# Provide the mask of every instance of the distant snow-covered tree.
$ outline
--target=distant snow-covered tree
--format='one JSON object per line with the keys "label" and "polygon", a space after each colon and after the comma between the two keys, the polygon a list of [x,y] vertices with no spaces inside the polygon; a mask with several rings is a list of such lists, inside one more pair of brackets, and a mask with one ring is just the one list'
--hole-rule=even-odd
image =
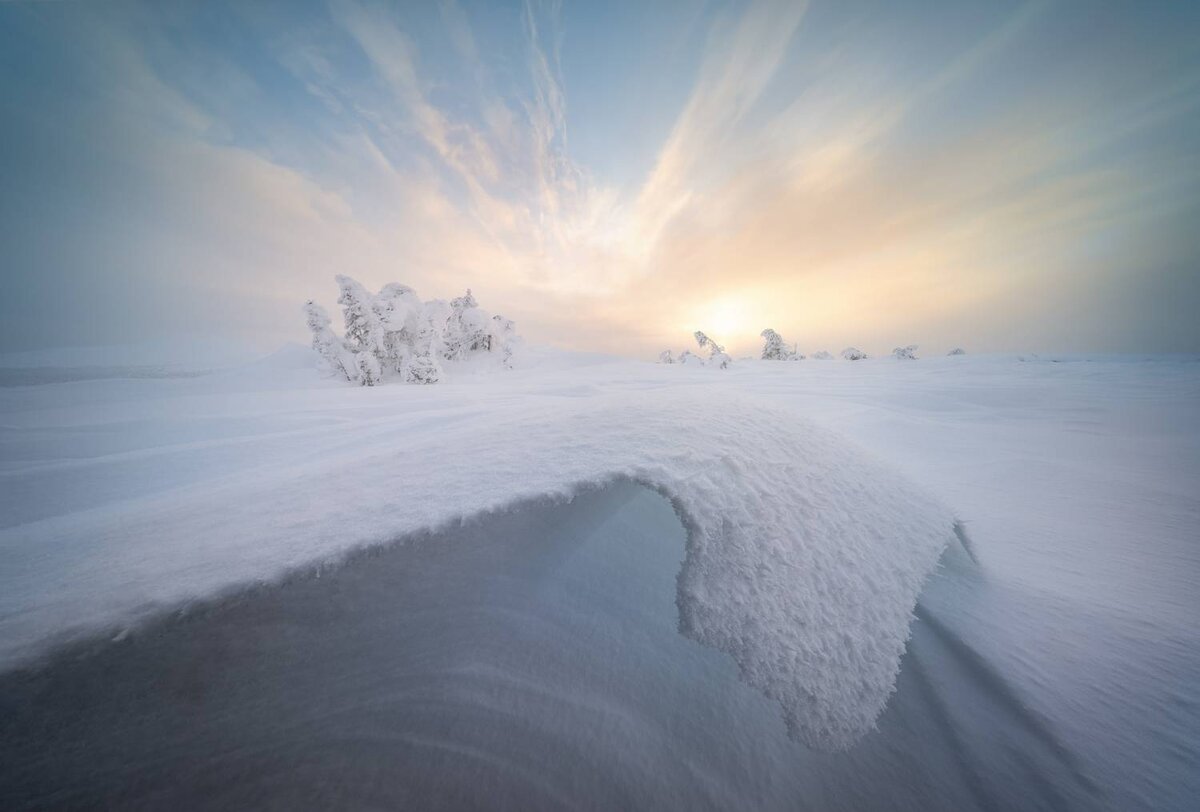
{"label": "distant snow-covered tree", "polygon": [[372,305],[384,331],[384,361],[389,371],[399,371],[410,354],[413,342],[420,329],[423,305],[413,288],[397,283],[388,283],[373,298]]}
{"label": "distant snow-covered tree", "polygon": [[345,338],[339,339],[330,328],[330,319],[323,309],[311,301],[305,307],[308,324],[313,334],[313,346],[326,366],[351,381],[373,386],[393,375],[408,383],[435,383],[443,377],[442,362],[461,360],[478,355],[495,354],[504,368],[510,368],[515,332],[513,322],[499,315],[493,316],[483,311],[470,290],[448,303],[442,300],[421,301],[413,289],[398,283],[387,284],[378,294],[373,294],[352,278],[340,274],[337,279],[345,326]]}
{"label": "distant snow-covered tree", "polygon": [[724,347],[718,344],[701,331],[696,331],[693,335],[700,349],[708,351],[709,355],[707,359],[685,348],[678,356],[673,356],[669,349],[659,353],[658,363],[669,364],[687,364],[703,366],[711,366],[723,369],[727,368],[734,360],[725,352]]}
{"label": "distant snow-covered tree", "polygon": [[375,386],[383,381],[383,369],[378,359],[371,352],[359,352],[354,356],[357,362],[358,373],[357,380],[362,386]]}
{"label": "distant snow-covered tree", "polygon": [[435,359],[428,355],[412,355],[406,359],[400,370],[403,382],[413,384],[429,384],[436,383],[441,379],[443,372],[441,365]]}
{"label": "distant snow-covered tree", "polygon": [[460,313],[468,309],[477,308],[479,304],[468,287],[464,296],[453,299],[450,303],[452,310],[456,313]]}
{"label": "distant snow-covered tree", "polygon": [[488,338],[486,348],[489,352],[499,350],[504,368],[511,368],[511,361],[513,353],[512,342],[515,336],[515,323],[511,320],[499,315],[493,315],[488,326]]}
{"label": "distant snow-covered tree", "polygon": [[694,338],[701,349],[710,348],[710,352],[721,352],[724,348],[712,341],[706,334],[701,331],[694,331]]}
{"label": "distant snow-covered tree", "polygon": [[732,358],[724,352],[724,347],[718,344],[701,331],[695,331],[694,338],[701,349],[708,349],[710,353],[708,361],[708,365],[716,366],[723,369],[728,367],[732,362]]}
{"label": "distant snow-covered tree", "polygon": [[479,309],[477,302],[469,288],[465,295],[451,300],[445,333],[445,358],[452,360],[460,360],[477,351],[490,349],[491,335],[488,315]]}
{"label": "distant snow-covered tree", "polygon": [[894,358],[901,360],[917,360],[916,350],[918,349],[918,345],[907,345],[906,347],[895,347],[892,353]]}
{"label": "distant snow-covered tree", "polygon": [[834,360],[834,356],[826,350],[820,350],[813,353],[812,358],[815,360]]}
{"label": "distant snow-covered tree", "polygon": [[312,334],[312,347],[317,353],[324,369],[334,374],[339,374],[349,380],[357,380],[358,369],[354,354],[347,349],[342,339],[337,336],[331,328],[331,318],[323,307],[310,300],[304,306],[308,326]]}
{"label": "distant snow-covered tree", "polygon": [[852,361],[861,360],[868,358],[867,354],[853,347],[846,347],[841,354],[843,359]]}
{"label": "distant snow-covered tree", "polygon": [[451,307],[445,300],[436,299],[425,302],[419,331],[414,340],[414,348],[417,354],[433,358],[448,357],[449,351],[448,343],[450,328]]}
{"label": "distant snow-covered tree", "polygon": [[796,353],[789,349],[781,335],[771,328],[766,328],[760,334],[764,341],[764,345],[761,356],[761,360],[789,360],[795,357]]}
{"label": "distant snow-covered tree", "polygon": [[378,360],[385,355],[383,326],[373,306],[373,296],[359,283],[347,275],[338,275],[336,279],[340,292],[338,303],[343,306],[346,346],[356,354],[369,354]]}
{"label": "distant snow-covered tree", "polygon": [[961,348],[954,348],[946,355],[951,356],[957,356],[966,354],[965,350]]}

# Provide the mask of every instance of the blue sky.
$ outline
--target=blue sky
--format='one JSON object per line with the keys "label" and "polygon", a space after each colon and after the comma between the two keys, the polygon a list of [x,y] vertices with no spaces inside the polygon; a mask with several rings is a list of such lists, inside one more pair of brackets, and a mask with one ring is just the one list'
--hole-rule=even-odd
{"label": "blue sky", "polygon": [[1002,3],[383,3],[336,0],[327,2],[0,3],[0,273],[0,349],[154,341],[166,337],[229,335],[264,347],[305,337],[299,306],[308,297],[333,305],[333,274],[350,273],[371,287],[402,280],[426,297],[450,297],[471,286],[485,307],[510,315],[529,340],[650,357],[701,328],[745,350],[768,325],[806,348],[966,345],[971,350],[1200,351],[1200,3]]}

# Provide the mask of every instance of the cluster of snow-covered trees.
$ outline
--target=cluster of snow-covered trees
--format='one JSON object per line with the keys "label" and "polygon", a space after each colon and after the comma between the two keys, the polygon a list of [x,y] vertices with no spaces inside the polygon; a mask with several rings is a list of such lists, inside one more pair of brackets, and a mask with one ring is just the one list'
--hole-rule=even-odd
{"label": "cluster of snow-covered trees", "polygon": [[[659,356],[659,363],[671,364],[678,363],[685,364],[716,365],[724,369],[733,360],[724,351],[723,347],[714,342],[702,332],[698,331],[693,335],[701,349],[708,349],[710,355],[707,360],[689,350],[685,350],[677,356],[673,356],[670,350],[664,350]],[[771,328],[766,328],[760,334],[765,342],[760,356],[762,360],[804,360],[806,356],[798,351],[796,345],[789,345],[779,333]],[[916,360],[918,344],[895,348],[892,353],[893,357],[900,360]],[[840,353],[843,359],[851,361],[863,360],[869,357],[866,353],[854,347],[847,347]],[[834,356],[826,350],[820,350],[813,353],[811,357],[815,360],[833,360]],[[947,354],[952,355],[964,355],[965,351],[956,347]]]}
{"label": "cluster of snow-covered trees", "polygon": [[[765,328],[760,335],[764,340],[764,345],[761,356],[761,360],[804,360],[806,356],[798,351],[794,344],[790,349],[781,335],[771,328]],[[867,357],[866,354],[851,346],[842,351],[842,357],[847,360],[859,360]],[[826,350],[818,350],[811,355],[814,360],[833,360],[834,356]]]}
{"label": "cluster of snow-covered trees", "polygon": [[[806,357],[797,351],[794,345],[789,347],[781,335],[771,328],[766,328],[760,334],[764,341],[761,360],[802,360]],[[917,360],[917,344],[893,348],[892,355],[897,360]],[[863,360],[869,357],[866,353],[854,347],[846,347],[841,354],[843,359],[851,361]],[[834,356],[824,349],[813,353],[812,358],[816,360],[833,360]],[[966,354],[962,348],[954,348],[947,354],[952,356]]]}
{"label": "cluster of snow-covered trees", "polygon": [[330,317],[325,309],[311,300],[304,305],[308,326],[313,335],[312,344],[326,368],[350,381],[366,386],[376,385],[390,378],[398,378],[407,383],[436,383],[443,375],[442,361],[462,360],[483,353],[493,353],[505,367],[509,367],[515,330],[513,322],[499,315],[492,316],[481,309],[468,288],[465,295],[447,302],[439,299],[422,302],[413,288],[397,283],[388,283],[375,295],[351,277],[339,274],[336,278],[340,293],[338,304],[342,306],[345,326],[344,336],[340,337],[332,330]]}
{"label": "cluster of snow-covered trees", "polygon": [[701,331],[696,331],[693,336],[701,350],[707,350],[709,355],[707,360],[686,348],[675,358],[669,349],[660,353],[659,362],[667,364],[679,363],[706,366],[715,366],[722,369],[727,368],[732,362],[732,358],[724,351],[724,347],[718,344]]}
{"label": "cluster of snow-covered trees", "polygon": [[[788,348],[781,336],[769,327],[760,334],[765,340],[762,356],[762,360],[802,360],[805,356]],[[893,349],[892,356],[899,360],[917,360],[918,345],[907,345]],[[869,357],[866,353],[854,347],[846,347],[841,354],[843,359],[851,361],[863,360]],[[824,350],[813,353],[812,358],[818,360],[833,360],[833,355]],[[965,351],[960,348],[954,348],[947,355],[965,355]]]}

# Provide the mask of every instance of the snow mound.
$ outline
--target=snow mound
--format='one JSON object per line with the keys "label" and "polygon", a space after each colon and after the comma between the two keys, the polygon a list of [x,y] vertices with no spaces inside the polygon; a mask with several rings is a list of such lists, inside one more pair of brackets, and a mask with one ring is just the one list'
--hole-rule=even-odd
{"label": "snow mound", "polygon": [[7,564],[0,573],[0,665],[12,665],[44,651],[51,639],[128,624],[166,607],[331,559],[364,545],[381,543],[545,494],[569,499],[578,489],[625,478],[647,484],[669,497],[689,535],[677,595],[683,634],[732,655],[746,681],[781,703],[791,733],[814,747],[845,748],[871,728],[893,690],[918,593],[953,533],[954,519],[947,509],[843,439],[773,405],[712,391],[701,407],[693,397],[657,392],[585,399],[559,399],[543,408],[501,409],[442,431],[425,431],[401,415],[369,421],[305,463],[260,461],[236,473],[165,492],[3,528],[0,543]]}

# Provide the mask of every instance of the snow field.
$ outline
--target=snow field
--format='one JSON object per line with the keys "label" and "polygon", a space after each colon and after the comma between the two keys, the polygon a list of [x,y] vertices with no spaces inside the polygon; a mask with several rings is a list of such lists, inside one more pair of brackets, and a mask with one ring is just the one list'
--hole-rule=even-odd
{"label": "snow field", "polygon": [[[661,390],[637,396],[572,398],[551,408],[495,408],[485,418],[439,428],[401,410],[344,434],[341,448],[316,448],[306,462],[266,463],[277,437],[242,438],[238,452],[252,469],[179,486],[154,496],[122,500],[6,527],[0,537],[10,565],[0,577],[0,653],[8,665],[32,654],[63,632],[121,626],[157,607],[165,607],[332,558],[362,545],[376,544],[545,493],[567,498],[580,487],[625,478],[647,484],[670,497],[690,531],[678,598],[684,633],[733,656],[745,680],[781,703],[792,731],[809,744],[844,748],[869,729],[891,694],[920,587],[954,532],[951,512],[852,445],[786,410],[725,392],[699,407],[691,396]],[[172,464],[188,466],[186,446]]]}
{"label": "snow field", "polygon": [[[800,554],[782,559],[768,548],[733,565],[762,564],[764,588],[719,557],[727,542],[754,538],[738,511],[755,512],[772,524],[791,520],[768,514],[783,494],[801,494],[820,513],[820,495],[846,481],[830,478],[814,490],[784,480],[822,469],[819,432],[808,433],[797,414],[837,433],[836,455],[860,445],[892,467],[875,484],[910,481],[949,504],[966,529],[979,573],[930,580],[920,598],[931,624],[918,622],[880,730],[836,757],[853,776],[882,749],[900,757],[911,749],[897,724],[921,741],[920,769],[979,797],[983,809],[1003,786],[1029,786],[1031,769],[1047,794],[1088,797],[1088,809],[1187,809],[1200,789],[1200,637],[1196,630],[1200,576],[1200,366],[1194,358],[928,356],[909,364],[885,357],[853,362],[737,362],[725,370],[536,351],[533,347],[503,376],[463,363],[448,364],[446,381],[432,387],[384,386],[367,391],[314,377],[311,351],[296,347],[264,361],[196,378],[81,380],[44,386],[0,385],[0,643],[7,666],[28,662],[56,642],[101,627],[114,632],[189,601],[339,557],[355,544],[391,540],[386,528],[450,521],[479,507],[505,511],[511,497],[547,487],[563,499],[592,476],[641,477],[672,497],[670,470],[691,471],[673,486],[691,496],[694,533],[678,587],[680,615],[688,635],[740,650],[738,665],[757,688],[791,697],[800,736],[830,748],[858,721],[830,713],[855,692],[804,695],[864,652],[876,665],[889,659],[865,648],[834,655],[841,641],[797,631],[824,664],[803,683],[786,680],[803,656],[791,638],[755,628],[755,624],[834,607],[777,608]],[[883,514],[882,487],[828,502],[868,512],[842,527]],[[455,471],[460,492],[438,492],[437,474],[392,469],[415,462]],[[739,503],[728,487],[747,457],[756,469],[752,497]],[[800,603],[842,582],[810,567],[809,591],[783,596]],[[853,546],[837,543],[816,558],[850,570]],[[800,431],[815,460],[784,455],[780,442]],[[64,381],[84,364],[55,358],[49,377]],[[651,415],[641,430],[626,425],[659,402],[676,415]],[[615,431],[629,457],[603,452],[603,435]],[[257,538],[272,516],[288,517],[279,537]],[[949,538],[949,510],[936,507],[938,544]],[[712,618],[686,593],[728,582],[704,597]],[[796,748],[797,763],[842,764]],[[936,729],[948,737],[937,753],[926,747]],[[920,496],[904,516],[925,516]],[[891,798],[898,784],[870,790]],[[833,797],[852,797],[834,780]],[[630,407],[604,416],[611,402]]]}

